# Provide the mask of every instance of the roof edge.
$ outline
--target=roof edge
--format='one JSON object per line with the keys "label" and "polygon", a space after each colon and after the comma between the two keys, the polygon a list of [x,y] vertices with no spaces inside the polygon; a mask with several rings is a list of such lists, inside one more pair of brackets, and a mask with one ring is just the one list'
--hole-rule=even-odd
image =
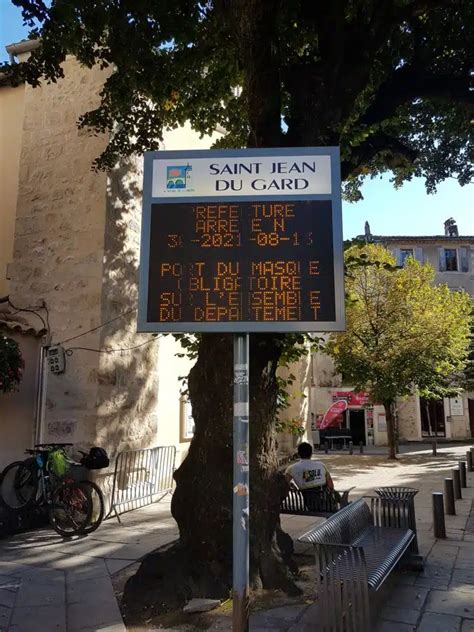
{"label": "roof edge", "polygon": [[5,46],[5,50],[10,56],[14,56],[30,52],[37,48],[40,44],[40,39],[26,39],[19,42],[10,44]]}

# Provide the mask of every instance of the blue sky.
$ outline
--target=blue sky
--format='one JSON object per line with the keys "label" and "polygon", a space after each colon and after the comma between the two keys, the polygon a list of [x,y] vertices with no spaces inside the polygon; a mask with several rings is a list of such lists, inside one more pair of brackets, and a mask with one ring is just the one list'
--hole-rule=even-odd
{"label": "blue sky", "polygon": [[[372,233],[382,235],[424,235],[443,234],[443,222],[450,217],[455,217],[461,235],[474,235],[474,185],[460,187],[455,180],[449,179],[439,185],[436,195],[426,195],[423,180],[417,179],[405,184],[401,189],[395,190],[390,183],[388,175],[374,180],[367,180],[362,189],[364,199],[356,203],[343,203],[344,238],[348,238],[363,233],[365,220],[369,221]],[[27,30],[22,24],[21,11],[7,0],[0,0],[0,61],[8,61],[8,56],[5,50],[5,45],[26,38]]]}

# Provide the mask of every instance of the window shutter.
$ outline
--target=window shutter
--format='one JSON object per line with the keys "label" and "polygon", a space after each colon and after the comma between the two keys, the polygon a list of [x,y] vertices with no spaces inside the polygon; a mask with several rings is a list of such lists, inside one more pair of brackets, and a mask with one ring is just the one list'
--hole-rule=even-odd
{"label": "window shutter", "polygon": [[469,254],[469,249],[466,247],[459,248],[460,272],[468,272],[469,268],[469,262],[468,258]]}
{"label": "window shutter", "polygon": [[423,249],[420,247],[416,247],[415,250],[415,259],[421,263],[423,263]]}
{"label": "window shutter", "polygon": [[393,248],[392,252],[396,259],[396,264],[399,268],[400,267],[402,266],[401,253],[400,248]]}
{"label": "window shutter", "polygon": [[442,271],[446,271],[446,260],[445,255],[444,248],[438,248],[439,264],[439,270]]}

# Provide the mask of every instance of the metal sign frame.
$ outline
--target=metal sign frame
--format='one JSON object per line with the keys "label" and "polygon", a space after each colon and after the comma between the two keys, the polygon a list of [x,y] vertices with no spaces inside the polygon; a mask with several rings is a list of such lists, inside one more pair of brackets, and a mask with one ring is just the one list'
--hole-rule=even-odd
{"label": "metal sign frame", "polygon": [[[298,148],[275,148],[232,150],[211,150],[169,151],[146,152],[144,162],[143,210],[141,236],[138,332],[227,332],[231,333],[266,332],[328,332],[345,330],[344,307],[344,282],[342,220],[339,147],[300,147]],[[204,322],[149,322],[147,316],[149,280],[151,215],[153,204],[204,203],[214,203],[217,197],[221,203],[253,201],[284,201],[319,200],[330,201],[332,208],[332,222],[334,275],[335,321],[262,321]],[[304,155],[329,156],[331,172],[331,194],[272,194],[257,192],[253,195],[222,195],[211,197],[194,196],[152,197],[154,160],[181,160],[213,157],[211,158],[287,157]]]}

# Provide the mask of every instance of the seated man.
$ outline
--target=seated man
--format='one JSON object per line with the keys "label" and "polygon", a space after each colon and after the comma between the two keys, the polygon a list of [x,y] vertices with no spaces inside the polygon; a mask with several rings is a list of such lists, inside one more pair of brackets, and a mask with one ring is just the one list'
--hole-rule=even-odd
{"label": "seated man", "polygon": [[304,442],[298,445],[298,452],[300,459],[297,463],[290,465],[285,472],[286,479],[290,485],[295,485],[302,492],[307,509],[311,509],[313,504],[311,501],[315,491],[334,490],[334,485],[329,472],[323,463],[317,460],[311,460],[313,450],[311,444]]}

